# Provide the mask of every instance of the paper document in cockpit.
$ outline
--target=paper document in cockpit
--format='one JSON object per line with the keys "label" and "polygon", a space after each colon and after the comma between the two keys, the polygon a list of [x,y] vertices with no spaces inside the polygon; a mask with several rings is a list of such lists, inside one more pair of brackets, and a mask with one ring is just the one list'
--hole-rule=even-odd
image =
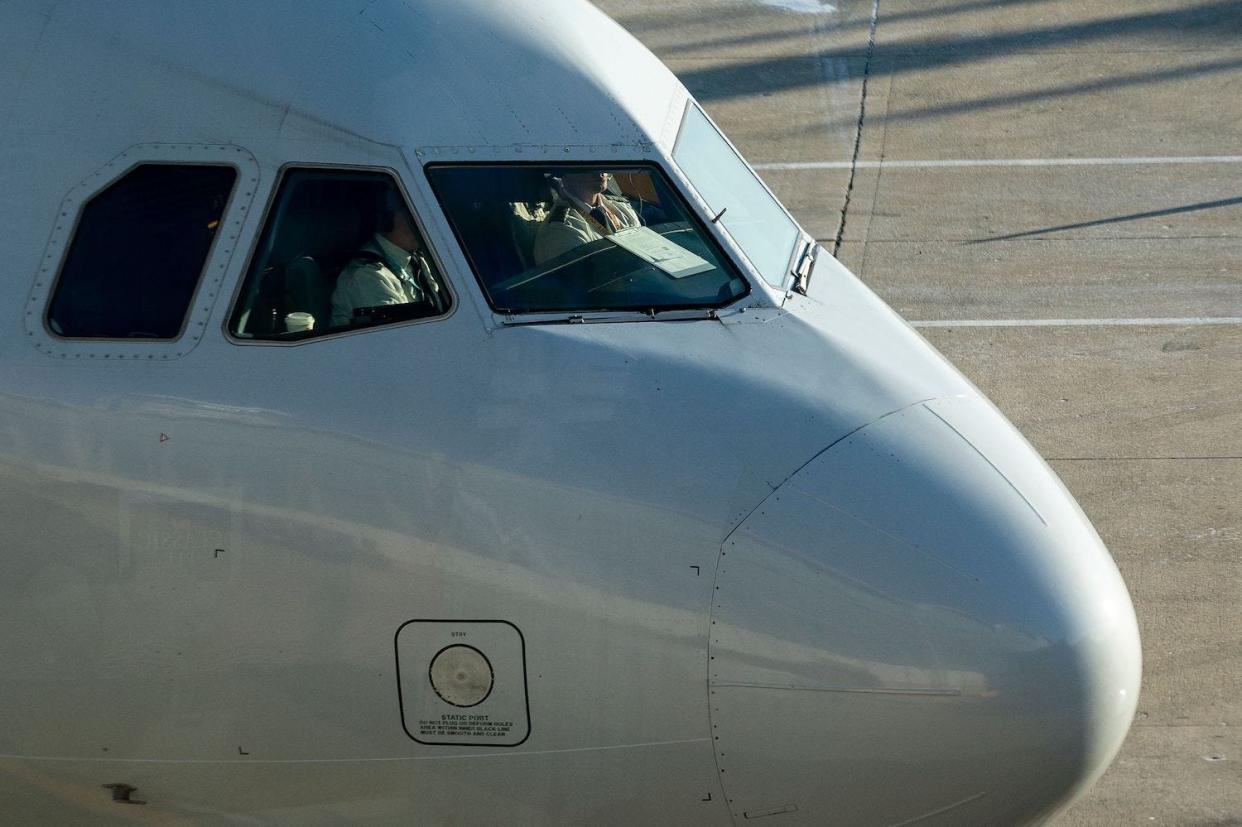
{"label": "paper document in cockpit", "polygon": [[716,269],[712,264],[648,227],[636,227],[618,231],[605,237],[617,245],[674,278],[682,278]]}

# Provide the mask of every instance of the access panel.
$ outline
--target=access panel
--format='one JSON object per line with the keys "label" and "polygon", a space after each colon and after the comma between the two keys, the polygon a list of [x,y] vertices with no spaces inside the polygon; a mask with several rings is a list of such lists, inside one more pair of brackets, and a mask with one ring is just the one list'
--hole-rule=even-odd
{"label": "access panel", "polygon": [[523,635],[515,625],[501,620],[411,620],[400,627],[396,636],[399,693],[403,725],[407,734],[418,743],[440,745],[515,746],[524,742],[530,731]]}

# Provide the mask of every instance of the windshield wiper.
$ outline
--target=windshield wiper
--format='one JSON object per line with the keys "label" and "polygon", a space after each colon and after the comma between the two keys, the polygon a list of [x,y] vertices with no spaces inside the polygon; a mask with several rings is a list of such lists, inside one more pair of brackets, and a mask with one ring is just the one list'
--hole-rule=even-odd
{"label": "windshield wiper", "polygon": [[804,242],[796,264],[791,273],[795,277],[790,289],[806,296],[810,278],[814,267],[815,259],[814,253],[816,245],[813,239],[809,239]]}

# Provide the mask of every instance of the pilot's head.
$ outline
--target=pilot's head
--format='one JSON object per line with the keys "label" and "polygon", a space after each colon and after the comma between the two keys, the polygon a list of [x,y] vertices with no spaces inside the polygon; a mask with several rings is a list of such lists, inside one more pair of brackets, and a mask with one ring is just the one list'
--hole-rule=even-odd
{"label": "pilot's head", "polygon": [[419,252],[422,248],[412,216],[400,195],[394,190],[389,190],[386,194],[380,212],[380,217],[378,230],[379,234],[395,245],[411,253]]}
{"label": "pilot's head", "polygon": [[563,185],[569,194],[584,201],[591,201],[599,194],[605,192],[610,179],[610,173],[599,171],[579,172],[568,173],[562,176]]}

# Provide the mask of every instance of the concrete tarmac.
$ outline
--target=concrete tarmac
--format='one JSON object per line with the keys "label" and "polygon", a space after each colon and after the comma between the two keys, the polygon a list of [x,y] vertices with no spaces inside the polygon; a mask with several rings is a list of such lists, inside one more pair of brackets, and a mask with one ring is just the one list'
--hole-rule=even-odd
{"label": "concrete tarmac", "polygon": [[1144,679],[1137,718],[1117,761],[1057,825],[1242,825],[1242,254],[1242,1],[1215,0],[596,0],[598,5],[653,49],[684,81],[803,224],[982,388],[1046,457],[1081,503],[1112,552],[1134,597],[1144,642]]}

